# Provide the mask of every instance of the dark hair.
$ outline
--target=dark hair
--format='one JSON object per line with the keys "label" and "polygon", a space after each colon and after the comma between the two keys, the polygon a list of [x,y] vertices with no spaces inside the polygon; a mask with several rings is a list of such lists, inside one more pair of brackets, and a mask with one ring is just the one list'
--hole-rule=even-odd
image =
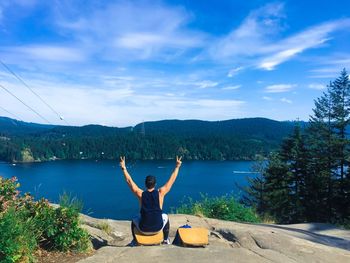
{"label": "dark hair", "polygon": [[151,189],[155,187],[156,183],[156,177],[151,175],[148,175],[145,180],[145,184],[147,188],[147,189]]}

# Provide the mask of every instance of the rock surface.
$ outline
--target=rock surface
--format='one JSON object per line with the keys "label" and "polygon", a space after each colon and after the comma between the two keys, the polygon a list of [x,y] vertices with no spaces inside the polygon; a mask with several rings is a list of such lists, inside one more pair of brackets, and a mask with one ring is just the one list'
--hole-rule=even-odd
{"label": "rock surface", "polygon": [[165,262],[169,263],[178,262],[279,262],[287,263],[296,262],[314,262],[345,263],[350,262],[350,231],[340,229],[328,224],[307,224],[285,225],[259,224],[245,224],[205,218],[187,215],[170,215],[170,237],[172,242],[178,227],[187,223],[194,227],[206,227],[209,231],[209,245],[204,248],[185,248],[172,245],[164,245],[147,247],[143,246],[133,247],[128,246],[132,239],[130,228],[130,221],[105,220],[97,219],[82,215],[83,224],[90,234],[97,252],[92,256],[78,262],[80,263],[105,262]]}

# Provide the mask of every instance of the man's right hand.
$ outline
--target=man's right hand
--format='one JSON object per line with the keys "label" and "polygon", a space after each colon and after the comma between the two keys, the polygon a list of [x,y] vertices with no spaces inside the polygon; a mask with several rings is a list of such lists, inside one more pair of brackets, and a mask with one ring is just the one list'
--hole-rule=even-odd
{"label": "man's right hand", "polygon": [[125,156],[120,156],[120,166],[122,170],[125,170],[126,169],[125,160]]}
{"label": "man's right hand", "polygon": [[178,157],[177,155],[176,158],[176,167],[180,168],[178,167],[180,167],[182,163],[181,159],[182,161],[182,156]]}

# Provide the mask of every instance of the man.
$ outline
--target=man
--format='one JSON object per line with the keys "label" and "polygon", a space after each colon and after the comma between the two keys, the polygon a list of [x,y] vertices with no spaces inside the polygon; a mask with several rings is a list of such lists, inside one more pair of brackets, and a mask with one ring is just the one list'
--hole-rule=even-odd
{"label": "man", "polygon": [[177,177],[182,161],[181,162],[182,157],[176,157],[176,164],[175,168],[166,184],[160,188],[156,190],[156,179],[154,176],[150,175],[146,177],[145,182],[146,190],[141,190],[132,179],[126,168],[125,157],[120,157],[120,166],[123,172],[126,182],[131,190],[139,200],[140,208],[140,217],[134,218],[132,221],[131,228],[134,240],[135,242],[134,226],[141,232],[147,234],[156,233],[163,230],[164,239],[163,244],[170,244],[169,237],[168,239],[170,225],[169,220],[167,215],[162,213],[162,209],[165,195],[169,192]]}

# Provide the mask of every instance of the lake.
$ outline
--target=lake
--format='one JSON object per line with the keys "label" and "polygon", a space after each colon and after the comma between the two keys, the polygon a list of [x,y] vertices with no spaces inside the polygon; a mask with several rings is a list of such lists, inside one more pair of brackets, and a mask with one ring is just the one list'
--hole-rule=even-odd
{"label": "lake", "polygon": [[[117,161],[103,161],[80,160],[76,161],[59,161],[13,165],[6,163],[0,163],[0,176],[8,178],[16,175],[21,185],[20,190],[24,192],[30,192],[36,198],[46,197],[51,202],[57,203],[60,195],[65,191],[83,201],[84,205],[83,212],[97,218],[129,219],[139,212],[137,200],[130,191],[125,181],[121,170]],[[212,196],[219,196],[229,193],[239,196],[240,192],[236,185],[245,186],[247,182],[246,178],[256,176],[251,170],[253,162],[249,161],[184,161],[177,179],[170,192],[165,198],[163,210],[168,213],[172,207],[177,207],[188,197],[199,200],[201,192]],[[127,162],[128,171],[140,188],[144,188],[144,178],[150,174],[157,176],[157,185],[162,186],[168,179],[175,166],[175,161],[145,161]]]}

